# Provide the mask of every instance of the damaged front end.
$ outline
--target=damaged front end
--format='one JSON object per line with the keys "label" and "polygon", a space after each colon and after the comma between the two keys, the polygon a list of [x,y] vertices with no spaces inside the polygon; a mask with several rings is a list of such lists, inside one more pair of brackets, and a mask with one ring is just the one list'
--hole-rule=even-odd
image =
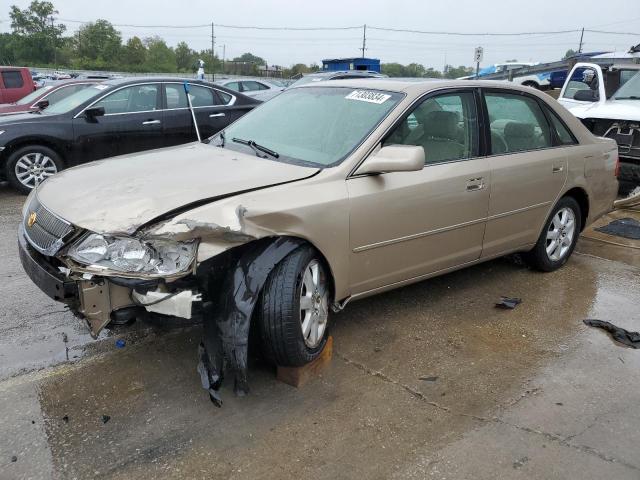
{"label": "damaged front end", "polygon": [[592,118],[587,118],[582,120],[583,123],[594,135],[615,140],[618,146],[618,150],[620,161],[620,171],[618,177],[619,181],[624,184],[625,190],[629,190],[636,186],[640,185],[640,122],[628,120],[619,120]]}
{"label": "damaged front end", "polygon": [[272,232],[244,222],[245,209],[241,207],[221,214],[228,215],[225,225],[174,218],[142,226],[133,233],[111,234],[90,232],[72,225],[46,209],[34,195],[27,200],[19,233],[20,256],[24,269],[35,283],[52,298],[65,303],[79,317],[85,320],[94,339],[107,324],[124,324],[146,314],[162,315],[187,319],[202,317],[205,334],[199,350],[199,374],[215,405],[221,405],[218,391],[225,370],[234,377],[234,390],[239,396],[248,393],[247,370],[248,338],[252,315],[263,285],[274,266],[304,242],[298,238],[277,236]]}

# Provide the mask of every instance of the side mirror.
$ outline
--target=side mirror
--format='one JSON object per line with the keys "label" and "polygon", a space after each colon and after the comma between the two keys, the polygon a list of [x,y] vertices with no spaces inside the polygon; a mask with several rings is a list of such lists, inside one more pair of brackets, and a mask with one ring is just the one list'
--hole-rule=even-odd
{"label": "side mirror", "polygon": [[42,110],[48,107],[49,105],[49,101],[47,100],[42,100],[38,102],[34,105],[39,109]]}
{"label": "side mirror", "polygon": [[105,111],[104,107],[91,107],[93,108],[89,108],[84,111],[85,116],[90,119],[94,119],[96,117],[103,116],[105,115]]}
{"label": "side mirror", "polygon": [[579,90],[574,94],[573,99],[579,101],[585,101],[594,102],[599,100],[599,95],[597,90],[586,89],[584,90]]}
{"label": "side mirror", "polygon": [[357,169],[356,174],[373,174],[389,172],[418,171],[423,169],[425,161],[425,153],[423,147],[419,146],[405,145],[389,145],[381,148],[378,152],[366,159],[364,163]]}

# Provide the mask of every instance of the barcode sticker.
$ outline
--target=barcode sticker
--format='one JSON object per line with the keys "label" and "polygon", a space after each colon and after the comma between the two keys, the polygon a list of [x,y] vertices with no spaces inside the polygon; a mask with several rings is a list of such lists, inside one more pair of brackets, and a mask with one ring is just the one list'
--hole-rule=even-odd
{"label": "barcode sticker", "polygon": [[378,104],[382,104],[391,97],[391,95],[373,91],[361,90],[355,90],[345,97],[347,99],[361,101]]}

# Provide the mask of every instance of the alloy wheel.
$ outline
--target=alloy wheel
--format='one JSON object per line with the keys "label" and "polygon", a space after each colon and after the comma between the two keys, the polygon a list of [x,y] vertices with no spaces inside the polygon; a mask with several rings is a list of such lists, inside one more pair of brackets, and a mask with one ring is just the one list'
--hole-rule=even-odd
{"label": "alloy wheel", "polygon": [[57,167],[54,161],[48,156],[42,153],[36,152],[27,153],[18,159],[14,169],[16,177],[21,184],[30,189],[32,189],[47,178],[57,173]]}
{"label": "alloy wheel", "polygon": [[317,260],[313,259],[308,264],[303,271],[302,278],[302,283],[300,293],[300,315],[302,332],[305,344],[310,348],[315,348],[321,343],[327,326],[328,314],[328,290],[326,280],[326,276],[322,266]]}
{"label": "alloy wheel", "polygon": [[576,220],[574,212],[571,208],[565,207],[558,210],[552,219],[547,232],[546,241],[546,249],[547,255],[551,261],[556,262],[561,260],[567,255],[571,248],[576,232]]}

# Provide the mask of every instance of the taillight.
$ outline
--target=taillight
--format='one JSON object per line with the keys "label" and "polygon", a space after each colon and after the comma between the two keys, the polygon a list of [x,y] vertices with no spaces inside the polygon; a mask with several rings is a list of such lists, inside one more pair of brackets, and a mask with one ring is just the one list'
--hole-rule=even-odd
{"label": "taillight", "polygon": [[614,172],[615,177],[618,178],[620,173],[620,160],[619,155],[616,160],[616,164]]}

